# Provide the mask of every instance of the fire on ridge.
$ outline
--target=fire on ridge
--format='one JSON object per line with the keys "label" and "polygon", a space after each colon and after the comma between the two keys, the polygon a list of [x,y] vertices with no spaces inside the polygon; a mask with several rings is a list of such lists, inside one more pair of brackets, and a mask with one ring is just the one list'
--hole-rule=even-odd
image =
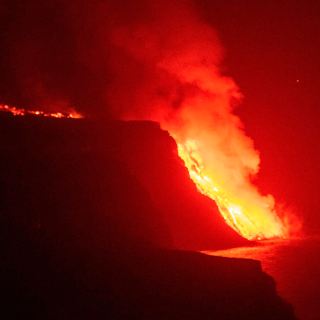
{"label": "fire on ridge", "polygon": [[241,198],[215,182],[214,176],[207,173],[202,161],[201,155],[197,141],[187,140],[183,143],[178,143],[178,154],[184,161],[186,167],[188,168],[190,177],[194,182],[200,192],[215,201],[220,212],[228,225],[245,238],[249,240],[258,240],[285,237],[288,231],[287,228],[279,218],[277,214],[269,203],[268,199],[260,196],[261,200],[260,205],[253,201],[250,203],[245,199]]}
{"label": "fire on ridge", "polygon": [[[188,139],[182,140],[176,135],[171,132],[171,136],[176,140],[178,147],[178,154],[185,164],[189,172],[190,177],[196,185],[199,192],[207,196],[216,202],[220,212],[228,225],[245,238],[252,240],[258,240],[285,237],[289,232],[288,228],[280,219],[270,203],[260,195],[257,196],[264,200],[258,204],[253,200],[251,204],[247,199],[243,199],[218,183],[212,173],[208,171],[204,163],[198,141]],[[9,112],[16,116],[33,115],[48,117],[63,118],[81,118],[82,116],[76,112],[72,113],[46,113],[42,111],[31,111],[8,106],[6,105],[0,105],[0,111],[5,112]]]}
{"label": "fire on ridge", "polygon": [[0,111],[5,112],[9,112],[16,116],[21,115],[19,116],[30,115],[35,115],[47,117],[64,118],[80,118],[83,117],[79,114],[75,112],[71,113],[63,113],[59,112],[55,113],[46,113],[42,111],[32,111],[14,107],[10,107],[7,105],[0,105]]}

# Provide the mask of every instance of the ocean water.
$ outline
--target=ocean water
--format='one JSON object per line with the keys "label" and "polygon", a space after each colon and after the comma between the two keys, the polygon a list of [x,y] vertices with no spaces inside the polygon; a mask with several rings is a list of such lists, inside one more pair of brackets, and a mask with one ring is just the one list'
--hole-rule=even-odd
{"label": "ocean water", "polygon": [[320,236],[314,237],[297,238],[282,240],[275,240],[261,241],[258,246],[238,248],[220,251],[208,251],[203,253],[212,255],[260,260],[263,271],[270,275],[275,279],[277,287],[277,291],[280,296],[293,305],[295,311],[295,315],[301,320],[320,320]]}

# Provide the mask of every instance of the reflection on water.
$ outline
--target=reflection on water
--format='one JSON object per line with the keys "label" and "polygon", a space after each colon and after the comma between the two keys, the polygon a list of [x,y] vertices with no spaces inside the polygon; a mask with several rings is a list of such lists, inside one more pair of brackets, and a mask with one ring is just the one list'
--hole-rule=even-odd
{"label": "reflection on water", "polygon": [[273,240],[261,241],[257,246],[237,248],[227,250],[215,251],[205,251],[206,254],[226,257],[254,259],[261,261],[261,265],[263,270],[274,278],[277,284],[277,290],[278,294],[289,302],[294,306],[296,315],[299,319],[303,320],[320,319],[320,237],[314,237],[312,238],[299,238],[280,240]]}

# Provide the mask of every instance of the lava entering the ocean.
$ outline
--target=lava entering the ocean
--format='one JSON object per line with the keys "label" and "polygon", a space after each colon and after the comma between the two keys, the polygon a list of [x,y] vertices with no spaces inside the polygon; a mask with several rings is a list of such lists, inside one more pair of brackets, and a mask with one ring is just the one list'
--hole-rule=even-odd
{"label": "lava entering the ocean", "polygon": [[273,209],[273,203],[269,201],[269,198],[263,197],[252,192],[252,202],[248,201],[234,194],[227,189],[216,183],[215,176],[209,173],[203,165],[200,148],[197,141],[187,140],[182,143],[178,141],[178,154],[183,159],[185,164],[189,171],[190,177],[194,182],[200,192],[214,200],[218,207],[227,224],[242,236],[250,240],[258,240],[271,238],[284,237],[287,231],[285,227]]}

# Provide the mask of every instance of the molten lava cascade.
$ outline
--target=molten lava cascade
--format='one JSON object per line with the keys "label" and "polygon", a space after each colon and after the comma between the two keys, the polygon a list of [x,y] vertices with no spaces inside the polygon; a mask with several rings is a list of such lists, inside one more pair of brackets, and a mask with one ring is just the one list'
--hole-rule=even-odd
{"label": "molten lava cascade", "polygon": [[286,230],[273,208],[273,202],[268,199],[261,196],[253,191],[251,195],[252,199],[248,201],[244,198],[241,198],[235,194],[233,194],[227,189],[216,183],[215,176],[211,174],[207,173],[206,169],[203,165],[199,145],[197,141],[187,140],[182,143],[178,141],[178,150],[179,156],[183,159],[191,177],[200,192],[214,200],[218,207],[227,224],[244,237],[250,240],[258,240],[279,237],[284,237]]}

